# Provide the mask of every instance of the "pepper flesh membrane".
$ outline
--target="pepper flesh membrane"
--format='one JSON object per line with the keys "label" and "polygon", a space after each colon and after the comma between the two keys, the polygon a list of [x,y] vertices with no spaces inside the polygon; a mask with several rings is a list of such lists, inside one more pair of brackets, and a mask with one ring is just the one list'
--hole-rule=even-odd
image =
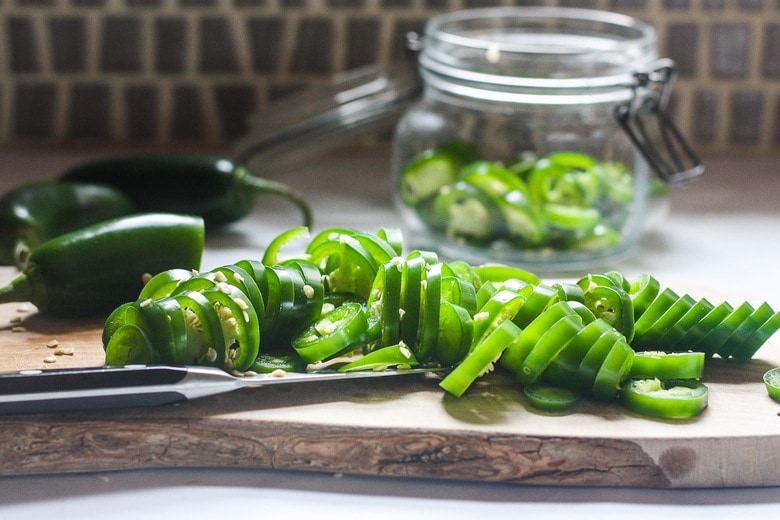
{"label": "pepper flesh membrane", "polygon": [[[149,279],[149,288],[141,293],[155,313],[144,319],[139,302],[129,302],[116,309],[107,319],[102,339],[112,362],[174,362],[217,365],[238,375],[271,370],[380,370],[416,367],[446,369],[439,386],[455,396],[463,396],[477,380],[498,369],[509,373],[534,409],[540,405],[534,390],[542,388],[549,396],[564,396],[564,402],[548,406],[569,410],[583,397],[604,402],[621,403],[632,411],[663,417],[692,417],[706,409],[706,387],[701,383],[703,362],[715,355],[747,361],[780,326],[780,315],[764,303],[758,306],[715,304],[673,292],[647,273],[629,281],[618,272],[588,273],[576,283],[547,285],[534,274],[515,267],[492,264],[472,266],[461,261],[445,262],[434,252],[417,250],[404,254],[399,230],[387,228],[376,234],[344,228],[330,228],[311,238],[303,254],[272,265],[248,259],[204,273],[169,270]],[[175,313],[184,308],[184,329],[159,326],[158,313]],[[266,260],[278,261],[278,249],[292,237],[300,239],[310,235],[298,228],[279,238]],[[688,339],[709,348],[706,352],[679,351]],[[160,350],[179,351],[176,343],[185,344],[183,361]],[[179,305],[158,305],[172,294]],[[213,303],[193,308],[199,300]],[[673,399],[672,412],[664,403]]]}

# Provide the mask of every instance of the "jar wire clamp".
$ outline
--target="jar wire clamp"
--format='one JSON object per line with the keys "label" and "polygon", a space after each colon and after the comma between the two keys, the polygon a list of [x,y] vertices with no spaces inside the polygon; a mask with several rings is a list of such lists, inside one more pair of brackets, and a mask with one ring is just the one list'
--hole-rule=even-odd
{"label": "jar wire clamp", "polygon": [[660,178],[669,184],[684,184],[701,176],[705,170],[703,164],[673,121],[667,110],[668,101],[674,76],[674,64],[672,60],[663,59],[657,61],[654,69],[634,73],[635,82],[632,87],[634,92],[632,99],[618,105],[615,114],[617,120],[637,148]]}

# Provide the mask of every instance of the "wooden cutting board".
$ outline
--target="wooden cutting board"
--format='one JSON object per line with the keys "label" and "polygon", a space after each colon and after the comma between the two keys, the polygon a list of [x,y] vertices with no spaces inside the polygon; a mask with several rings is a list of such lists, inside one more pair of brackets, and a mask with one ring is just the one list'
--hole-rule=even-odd
{"label": "wooden cutting board", "polygon": [[[666,487],[780,486],[780,404],[769,399],[760,377],[769,367],[780,366],[777,338],[772,338],[749,364],[736,366],[716,359],[706,368],[705,379],[711,391],[709,408],[697,419],[681,421],[654,420],[625,411],[619,405],[598,403],[583,399],[573,411],[562,415],[545,415],[530,409],[516,384],[501,374],[488,375],[459,400],[440,391],[436,376],[413,375],[375,380],[353,380],[248,389],[171,406],[105,411],[0,417],[0,475],[97,471],[163,467],[200,467],[263,468],[402,477],[415,477],[531,484]],[[100,340],[101,319],[81,322],[44,319],[29,305],[0,304],[0,371],[98,366],[103,362]],[[0,271],[0,282],[11,278],[13,270]]]}

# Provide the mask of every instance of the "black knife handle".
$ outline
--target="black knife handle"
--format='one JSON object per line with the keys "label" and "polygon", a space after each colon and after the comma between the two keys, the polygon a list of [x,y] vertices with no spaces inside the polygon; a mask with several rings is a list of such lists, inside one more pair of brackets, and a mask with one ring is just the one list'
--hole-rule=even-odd
{"label": "black knife handle", "polygon": [[113,389],[125,387],[135,387],[157,385],[175,384],[182,381],[189,371],[184,367],[158,366],[129,366],[116,368],[96,367],[67,369],[33,370],[0,374],[0,396],[5,396],[60,391],[88,390],[97,389]]}
{"label": "black knife handle", "polygon": [[[182,381],[188,372],[185,367],[151,366],[107,368],[102,367],[27,371],[0,374],[0,415],[43,413],[130,407],[166,405],[187,400],[185,395],[174,390],[173,385]],[[138,392],[133,388],[150,387],[160,387],[160,391]]]}

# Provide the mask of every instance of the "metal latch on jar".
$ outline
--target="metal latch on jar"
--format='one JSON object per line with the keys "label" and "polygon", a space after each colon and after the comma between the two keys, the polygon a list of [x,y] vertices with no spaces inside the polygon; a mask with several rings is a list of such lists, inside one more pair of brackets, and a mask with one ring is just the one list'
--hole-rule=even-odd
{"label": "metal latch on jar", "polygon": [[616,118],[634,144],[661,179],[670,184],[681,184],[694,180],[703,174],[704,166],[671,118],[667,110],[667,105],[674,73],[674,63],[668,59],[658,60],[653,70],[634,73],[634,94],[630,100],[620,104],[616,109]]}

